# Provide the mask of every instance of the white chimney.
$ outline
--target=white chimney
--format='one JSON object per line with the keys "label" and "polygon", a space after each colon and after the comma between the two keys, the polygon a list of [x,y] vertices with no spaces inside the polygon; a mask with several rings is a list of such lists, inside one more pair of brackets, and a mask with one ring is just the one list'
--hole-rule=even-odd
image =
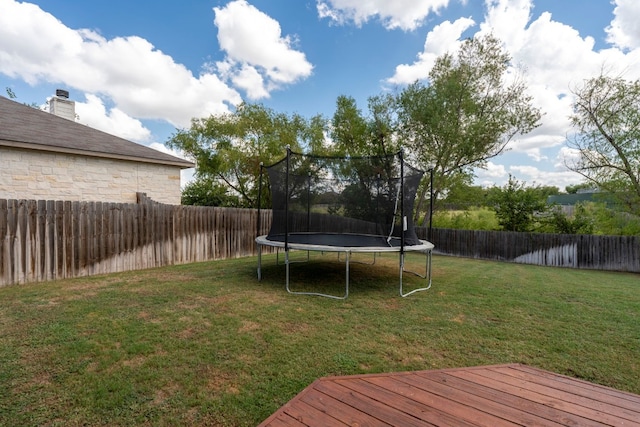
{"label": "white chimney", "polygon": [[75,113],[75,102],[68,99],[69,97],[69,92],[61,89],[56,89],[56,95],[50,99],[49,104],[49,112],[58,116],[65,118],[69,120],[75,121],[76,116]]}

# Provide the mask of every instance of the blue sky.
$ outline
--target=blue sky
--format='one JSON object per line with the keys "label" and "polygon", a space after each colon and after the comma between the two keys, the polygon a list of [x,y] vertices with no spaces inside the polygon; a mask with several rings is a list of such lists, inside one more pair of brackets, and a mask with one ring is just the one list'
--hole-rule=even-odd
{"label": "blue sky", "polygon": [[448,51],[455,52],[462,39],[491,32],[499,38],[524,74],[535,104],[543,111],[542,125],[530,134],[514,138],[507,153],[492,159],[486,170],[477,170],[477,185],[504,185],[510,174],[529,184],[564,186],[580,182],[580,177],[566,170],[562,161],[576,156],[564,143],[570,131],[571,88],[602,71],[634,81],[640,76],[640,4],[637,0],[379,0],[198,0],[170,1],[152,0],[30,1],[0,0],[0,91],[10,88],[22,102],[43,104],[59,87],[70,91],[80,122],[161,150],[176,128],[188,127],[190,118],[225,112],[243,100],[262,103],[273,110],[311,116],[319,113],[331,118],[338,95],[353,96],[365,112],[367,97],[403,88],[408,83],[426,78],[435,58]]}

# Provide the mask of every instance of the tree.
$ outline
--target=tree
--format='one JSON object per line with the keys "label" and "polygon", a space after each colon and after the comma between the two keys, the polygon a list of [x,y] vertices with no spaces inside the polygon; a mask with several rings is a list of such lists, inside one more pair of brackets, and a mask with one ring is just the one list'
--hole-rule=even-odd
{"label": "tree", "polygon": [[[342,191],[341,207],[345,215],[364,220],[380,221],[374,218],[378,209],[376,205],[377,201],[371,199],[371,195],[381,192],[394,193],[397,183],[394,179],[400,172],[393,156],[399,152],[400,145],[396,136],[397,121],[395,115],[395,100],[392,94],[384,94],[368,98],[368,115],[364,116],[353,98],[345,96],[337,97],[336,109],[331,122],[332,155],[351,156],[351,160],[332,172],[333,176],[340,177],[352,183]],[[357,157],[372,157],[376,158],[362,159]],[[393,218],[386,219],[391,222]]]}
{"label": "tree", "polygon": [[467,209],[473,207],[478,207],[485,206],[486,204],[487,191],[480,186],[469,185],[464,183],[456,183],[448,189],[446,196],[441,201],[446,205],[447,209]]}
{"label": "tree", "polygon": [[[5,91],[7,95],[8,98],[12,100],[17,100],[18,97],[14,91],[9,87],[5,87]],[[40,105],[34,102],[30,103],[23,103],[23,105],[29,106],[29,107],[40,110]]]}
{"label": "tree", "polygon": [[499,223],[503,230],[509,231],[526,232],[532,231],[536,222],[536,215],[544,213],[548,208],[546,201],[546,197],[539,187],[527,187],[524,182],[520,182],[510,175],[508,183],[503,187],[495,187],[490,190],[488,196],[489,203],[493,206]]}
{"label": "tree", "polygon": [[550,210],[550,214],[542,220],[543,231],[562,234],[592,234],[594,230],[594,223],[589,216],[585,207],[581,204],[577,204],[571,217],[564,213],[560,207],[554,207]]}
{"label": "tree", "polygon": [[331,138],[334,143],[334,154],[357,156],[388,155],[396,153],[400,150],[400,145],[396,137],[397,120],[395,116],[395,98],[389,94],[370,97],[368,101],[369,116],[364,116],[358,107],[354,98],[342,95],[336,100],[336,110],[331,122]]}
{"label": "tree", "polygon": [[241,205],[238,196],[228,195],[228,188],[223,185],[208,178],[202,177],[189,182],[183,189],[181,195],[181,205],[211,206],[215,206],[236,207]]}
{"label": "tree", "polygon": [[[447,53],[437,59],[430,73],[427,85],[417,82],[404,89],[397,98],[397,112],[399,124],[400,138],[409,149],[418,166],[424,169],[434,168],[434,201],[455,184],[471,184],[474,167],[483,167],[489,159],[500,154],[511,139],[518,134],[526,134],[538,126],[541,112],[531,104],[532,98],[526,93],[527,87],[521,77],[507,79],[511,57],[503,48],[500,41],[491,34],[482,37],[467,39],[462,43],[457,55]],[[428,187],[424,184],[416,203],[418,215],[426,198]]]}
{"label": "tree", "polygon": [[[181,150],[196,161],[196,178],[227,189],[227,200],[242,207],[257,207],[260,169],[261,162],[267,165],[281,159],[285,153],[285,146],[289,145],[295,151],[307,150],[320,151],[324,143],[325,121],[320,115],[307,120],[296,114],[290,115],[275,112],[259,104],[242,104],[237,107],[234,112],[220,115],[213,115],[207,118],[193,119],[190,129],[177,131],[166,144],[170,147]],[[268,186],[264,185],[262,190],[266,202],[268,195]]]}
{"label": "tree", "polygon": [[631,212],[638,212],[640,208],[640,81],[627,81],[621,78],[613,78],[603,75],[585,81],[583,85],[574,90],[575,98],[573,106],[574,110],[571,121],[576,130],[576,134],[569,142],[569,146],[577,150],[580,156],[577,161],[566,163],[570,169],[580,174],[602,191],[613,194],[619,202]]}

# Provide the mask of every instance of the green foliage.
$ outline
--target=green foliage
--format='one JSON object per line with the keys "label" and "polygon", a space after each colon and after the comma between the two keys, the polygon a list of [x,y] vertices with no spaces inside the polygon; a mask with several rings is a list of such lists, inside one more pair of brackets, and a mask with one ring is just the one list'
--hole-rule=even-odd
{"label": "green foliage", "polygon": [[563,234],[593,234],[594,228],[594,222],[582,204],[575,205],[575,213],[571,216],[566,214],[558,207],[552,207],[547,216],[540,219],[541,226],[538,231],[545,232]]}
{"label": "green foliage", "polygon": [[7,95],[9,99],[16,99],[17,97],[17,96],[13,90],[10,87],[6,87],[5,90]]}
{"label": "green foliage", "polygon": [[524,182],[520,182],[510,175],[508,183],[502,188],[496,187],[492,188],[489,193],[488,200],[495,210],[498,221],[503,230],[508,231],[528,232],[533,231],[536,224],[536,216],[544,213],[548,208],[546,201],[546,197],[539,187],[527,187]]}
{"label": "green foliage", "polygon": [[333,149],[335,154],[355,156],[388,155],[400,151],[401,146],[395,135],[397,124],[394,111],[394,99],[392,95],[387,94],[371,97],[368,101],[368,109],[369,113],[366,117],[357,106],[355,99],[345,96],[339,96],[336,103],[336,109],[331,124],[331,138],[334,144]]}
{"label": "green foliage", "polygon": [[[623,212],[612,210],[606,203],[584,202],[575,206],[573,214],[569,215],[562,212],[558,206],[550,206],[546,212],[539,212],[534,215],[530,231],[537,232],[567,234],[627,235],[632,236],[640,236],[640,217]],[[497,230],[504,229],[498,221],[496,212],[492,208],[484,207],[472,207],[462,210],[440,210],[434,213],[433,226],[437,228],[446,228],[476,230]]]}
{"label": "green foliage", "polygon": [[240,201],[237,196],[228,194],[228,189],[219,183],[207,178],[197,178],[189,183],[183,188],[181,196],[181,205],[211,206],[215,206],[236,207],[240,206]]}
{"label": "green foliage", "polygon": [[455,182],[448,190],[446,197],[442,200],[442,204],[446,206],[449,209],[464,209],[470,207],[486,205],[487,190],[479,186],[469,185],[463,182]]}
{"label": "green foliage", "polygon": [[612,210],[606,203],[594,202],[587,202],[583,204],[586,215],[594,225],[593,234],[606,235],[631,235],[640,236],[640,216],[631,214],[624,212]]}
{"label": "green foliage", "polygon": [[[435,171],[433,192],[436,200],[450,188],[461,182],[470,184],[474,168],[484,166],[489,159],[501,153],[508,142],[517,134],[526,134],[539,125],[540,111],[532,105],[532,98],[527,94],[524,79],[510,78],[511,83],[506,83],[506,76],[511,58],[503,49],[500,41],[491,35],[465,40],[456,55],[448,53],[438,58],[429,76],[429,86],[417,82],[402,91],[397,98],[400,138],[410,150],[420,168],[427,169],[433,166]],[[427,198],[427,191],[424,187],[416,203],[418,213]]]}
{"label": "green foliage", "polygon": [[[260,170],[260,163],[270,164],[283,158],[287,144],[295,151],[321,151],[324,141],[325,121],[319,116],[307,120],[296,114],[290,115],[275,112],[259,104],[241,104],[234,112],[193,120],[190,129],[177,131],[166,144],[170,147],[181,150],[195,160],[197,165],[196,177],[226,187],[230,200],[236,202],[243,207],[253,207],[257,206]],[[268,187],[264,186],[264,198],[268,193]]]}
{"label": "green foliage", "polygon": [[580,152],[580,160],[566,165],[571,169],[583,175],[589,182],[593,183],[603,191],[613,194],[628,212],[638,214],[640,210],[640,79],[632,82],[619,78],[613,78],[602,75],[586,81],[575,90],[574,113],[571,120],[577,133],[569,145]]}
{"label": "green foliage", "polygon": [[[13,100],[17,100],[18,97],[16,93],[9,87],[5,87],[5,91],[7,95],[8,98]],[[33,102],[31,103],[23,103],[23,104],[32,108],[40,110],[40,105],[37,103]]]}
{"label": "green foliage", "polygon": [[[475,230],[495,230],[506,229],[498,220],[497,210],[503,214],[516,216],[515,210],[527,203],[528,198],[539,201],[527,210],[533,214],[527,217],[528,231],[549,233],[568,234],[631,235],[640,235],[640,216],[617,210],[614,201],[603,195],[595,202],[581,202],[576,204],[571,214],[567,214],[558,206],[542,204],[549,195],[558,195],[559,191],[557,187],[545,186],[525,187],[525,183],[519,183],[510,176],[510,184],[502,188],[495,187],[488,189],[464,184],[453,186],[441,202],[447,208],[434,212],[433,227]],[[498,200],[502,204],[507,207],[497,206]],[[584,185],[577,185],[575,191]],[[505,191],[512,198],[505,197]]]}
{"label": "green foliage", "polygon": [[434,213],[433,226],[437,228],[465,229],[468,230],[498,230],[500,227],[494,210],[484,207],[472,207],[461,211],[441,210]]}

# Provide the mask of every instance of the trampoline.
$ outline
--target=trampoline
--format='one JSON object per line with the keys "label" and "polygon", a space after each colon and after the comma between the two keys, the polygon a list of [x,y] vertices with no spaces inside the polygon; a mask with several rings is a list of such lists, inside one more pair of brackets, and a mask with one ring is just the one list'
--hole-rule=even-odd
{"label": "trampoline", "polygon": [[[376,254],[394,252],[399,254],[399,294],[403,297],[431,288],[431,269],[433,244],[425,240],[418,239],[411,217],[413,202],[424,172],[405,164],[401,151],[390,156],[354,157],[327,157],[306,155],[292,152],[288,146],[285,158],[271,166],[263,167],[268,173],[272,203],[272,221],[269,234],[256,236],[258,255],[257,277],[262,280],[262,256],[263,246],[276,248],[276,263],[280,265],[279,258],[280,250],[284,251],[285,289],[291,294],[320,296],[345,300],[349,294],[351,256],[357,253],[373,253],[373,265],[376,260]],[[307,261],[311,260],[308,252],[338,253],[338,260],[345,262],[345,289],[342,295],[293,290],[290,281],[290,259],[289,252],[293,250],[307,251]],[[408,251],[425,255],[425,274],[405,270],[405,255]],[[405,292],[403,288],[403,275],[406,271],[415,274],[427,280],[427,285]],[[258,220],[258,235],[262,226]]]}

